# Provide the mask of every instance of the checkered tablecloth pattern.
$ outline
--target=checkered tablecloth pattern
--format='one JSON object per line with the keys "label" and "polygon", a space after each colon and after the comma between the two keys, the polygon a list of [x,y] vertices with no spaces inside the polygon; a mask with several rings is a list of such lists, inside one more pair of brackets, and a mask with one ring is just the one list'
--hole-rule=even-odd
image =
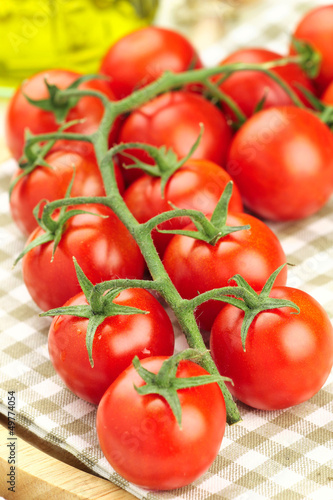
{"label": "checkered tablecloth pattern", "polygon": [[[7,416],[7,391],[16,391],[16,420],[37,435],[71,452],[95,472],[119,485],[141,499],[161,499],[205,500],[217,498],[225,499],[276,500],[333,500],[333,375],[329,378],[320,392],[308,402],[284,411],[267,412],[253,410],[239,403],[242,422],[227,428],[218,457],[205,475],[188,487],[170,492],[147,492],[126,482],[113,471],[100,451],[95,430],[96,407],[79,399],[66,389],[54,371],[48,357],[47,336],[50,319],[38,317],[39,311],[28,295],[22,280],[20,263],[13,269],[13,261],[24,245],[24,240],[11,220],[8,204],[8,189],[10,177],[17,166],[11,159],[0,164],[0,410]],[[333,318],[333,199],[317,215],[303,221],[270,225],[280,239],[290,263],[288,284],[305,290],[316,298]],[[203,54],[207,62],[212,63],[222,57],[229,51],[245,44],[258,45],[283,50],[283,43],[287,43],[287,33],[303,11],[314,5],[314,1],[297,1],[282,3],[267,0],[256,18],[243,22],[220,42]],[[178,348],[182,347],[184,340],[174,321]]]}

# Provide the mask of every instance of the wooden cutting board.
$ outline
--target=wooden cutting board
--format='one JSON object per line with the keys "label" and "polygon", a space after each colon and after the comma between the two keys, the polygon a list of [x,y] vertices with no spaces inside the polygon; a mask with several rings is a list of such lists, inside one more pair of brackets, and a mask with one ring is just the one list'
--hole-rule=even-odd
{"label": "wooden cutting board", "polygon": [[[15,440],[9,435],[6,418],[1,415],[0,420],[0,495],[7,500],[75,500],[83,499],[96,500],[133,500],[135,497],[107,480],[95,476],[84,470],[84,466],[68,453],[47,443],[23,428],[15,427]],[[9,491],[10,483],[6,483],[10,478],[10,465],[8,461],[10,457],[10,446],[11,442],[15,456],[15,475],[14,484],[15,492]]]}

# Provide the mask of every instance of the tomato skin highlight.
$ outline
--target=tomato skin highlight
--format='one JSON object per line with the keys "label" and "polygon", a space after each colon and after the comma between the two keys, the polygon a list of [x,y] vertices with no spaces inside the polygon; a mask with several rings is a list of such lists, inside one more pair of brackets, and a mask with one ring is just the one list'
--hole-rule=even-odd
{"label": "tomato skin highlight", "polygon": [[[140,223],[144,223],[154,216],[172,209],[169,202],[179,208],[199,210],[205,214],[213,212],[228,182],[232,180],[229,174],[217,164],[206,160],[190,159],[178,170],[172,175],[166,184],[163,198],[161,191],[161,180],[147,175],[142,176],[131,184],[124,193],[124,200],[132,213]],[[152,234],[158,252],[162,257],[166,248],[173,236],[160,233],[155,229]],[[190,219],[186,217],[172,219],[159,225],[159,229],[169,230],[174,229],[181,229],[190,223]],[[230,212],[243,212],[243,206],[238,188],[235,183],[229,205]]]}
{"label": "tomato skin highlight", "polygon": [[[26,100],[25,95],[33,99],[44,99],[50,97],[45,83],[45,79],[50,83],[62,89],[66,88],[82,75],[71,71],[56,69],[38,73],[23,82],[21,86],[17,89],[8,106],[5,123],[5,134],[8,147],[15,159],[19,159],[23,155],[26,128],[35,135],[57,131],[59,127],[52,112],[43,110],[31,104]],[[80,99],[67,115],[66,122],[74,120],[83,120],[66,130],[78,133],[90,134],[96,131],[104,113],[104,107],[99,98],[87,96]],[[97,90],[105,94],[111,100],[115,99],[105,81],[99,80],[92,80],[81,84],[78,89]],[[117,136],[120,120],[116,121],[110,132],[109,140],[112,144]],[[76,149],[83,154],[86,152],[91,153],[92,149],[84,143],[76,142]]]}
{"label": "tomato skin highlight", "polygon": [[284,106],[264,110],[251,117],[236,134],[231,145],[226,169],[234,179],[240,191],[245,206],[261,218],[276,221],[296,220],[307,217],[315,213],[326,204],[333,191],[333,137],[328,127],[317,118],[311,111],[291,106]]}
{"label": "tomato skin highlight", "polygon": [[[124,122],[120,130],[118,138],[119,142],[140,142],[159,147],[165,145],[167,149],[171,148],[179,158],[183,158],[187,155],[200,134],[200,122],[205,127],[198,147],[190,158],[209,160],[222,166],[225,165],[232,135],[231,130],[223,113],[201,95],[186,91],[172,91],[158,96],[132,112]],[[126,152],[143,161],[150,164],[155,163],[145,151],[129,148]],[[142,175],[142,171],[138,169],[131,169],[124,172],[125,183],[129,184]],[[133,163],[129,158],[122,156],[122,162],[126,165]]]}
{"label": "tomato skin highlight", "polygon": [[[94,404],[98,404],[105,391],[123,370],[129,366],[136,355],[141,359],[151,356],[172,356],[174,348],[174,336],[172,324],[167,314],[159,302],[148,291],[141,289],[128,289],[123,291],[114,299],[114,303],[139,308],[149,314],[119,315],[108,317],[97,329],[94,337],[92,354],[94,362],[94,367],[90,366],[86,344],[86,335],[88,319],[73,316],[61,315],[54,318],[50,327],[48,338],[48,342],[50,358],[56,371],[69,389],[81,398]],[[66,302],[66,306],[86,305],[87,301],[82,292]]]}
{"label": "tomato skin highlight", "polygon": [[[207,243],[182,235],[175,235],[170,242],[164,254],[163,263],[168,274],[181,296],[185,299],[191,299],[204,292],[214,289],[230,285],[229,281],[234,275],[239,274],[255,289],[262,289],[267,279],[278,267],[286,262],[286,257],[282,247],[277,237],[265,223],[249,214],[229,213],[227,219],[227,226],[241,226],[249,224],[251,229],[232,233],[220,239],[214,246]],[[226,305],[222,301],[210,300],[197,307],[195,312],[197,321],[200,327],[205,330],[210,330],[219,311]],[[278,284],[285,285],[287,278],[287,270],[285,266],[277,277]],[[193,224],[186,228],[196,229]]]}
{"label": "tomato skin highlight", "polygon": [[133,32],[124,37],[111,46],[102,61],[100,72],[110,77],[108,83],[117,99],[122,99],[138,89],[152,82],[161,76],[166,70],[178,73],[191,69],[199,69],[203,66],[198,53],[189,41],[179,32],[157,26],[149,26]]}
{"label": "tomato skin highlight", "polygon": [[[274,106],[289,105],[293,104],[290,98],[280,85],[274,81],[271,77],[259,71],[238,71],[233,74],[220,85],[220,89],[232,98],[238,105],[248,118],[253,114],[256,107],[264,97],[263,110]],[[300,67],[295,64],[290,63],[283,66],[278,66],[272,70],[290,86],[305,104],[309,103],[297,86],[300,85],[314,94],[314,89],[312,84]],[[231,64],[239,62],[258,64],[282,59],[283,56],[275,52],[261,48],[247,48],[235,51],[226,58],[220,62],[220,65]]]}
{"label": "tomato skin highlight", "polygon": [[250,327],[246,341],[246,353],[242,349],[240,329],[244,313],[234,306],[226,305],[216,318],[211,333],[210,346],[213,358],[218,368],[224,376],[228,376],[233,379],[234,385],[227,383],[230,391],[237,399],[250,406],[264,410],[276,410],[296,405],[308,400],[318,392],[325,382],[331,370],[333,362],[333,329],[327,314],[320,304],[305,292],[290,287],[274,286],[269,296],[293,301],[301,309],[298,315],[293,308],[287,307],[261,312],[254,320]]}
{"label": "tomato skin highlight", "polygon": [[[145,488],[157,490],[168,490],[181,487],[191,483],[205,472],[214,460],[219,450],[225,429],[226,413],[222,392],[216,383],[189,389],[182,389],[177,392],[182,406],[182,428],[180,428],[167,402],[161,396],[153,395],[140,396],[134,389],[133,384],[139,387],[145,383],[131,365],[116,380],[105,393],[99,405],[97,413],[97,431],[100,445],[105,456],[113,468],[127,480]],[[181,361],[177,371],[177,377],[188,377],[208,374],[205,370],[191,361]],[[156,374],[165,357],[153,357],[142,360],[142,366]]]}
{"label": "tomato skin highlight", "polygon": [[[96,205],[81,205],[79,209],[86,210],[93,213],[76,215],[68,220],[60,242],[55,252],[53,261],[51,262],[53,247],[53,242],[45,243],[36,247],[28,252],[22,259],[22,269],[24,282],[32,298],[40,309],[46,310],[57,307],[63,306],[66,301],[81,291],[76,275],[73,260],[73,255],[88,278],[94,284],[116,278],[142,278],[145,268],[145,264],[140,250],[132,236],[115,214],[107,207]],[[32,232],[27,241],[29,243],[45,232],[40,227]],[[104,219],[93,214],[100,214],[108,217]]]}
{"label": "tomato skin highlight", "polygon": [[[292,36],[299,40],[308,42],[312,45],[314,49],[318,50],[322,58],[318,75],[314,80],[319,96],[333,80],[333,54],[332,50],[333,44],[333,5],[324,5],[313,8],[305,14],[298,24]],[[291,46],[290,53],[296,53]]]}

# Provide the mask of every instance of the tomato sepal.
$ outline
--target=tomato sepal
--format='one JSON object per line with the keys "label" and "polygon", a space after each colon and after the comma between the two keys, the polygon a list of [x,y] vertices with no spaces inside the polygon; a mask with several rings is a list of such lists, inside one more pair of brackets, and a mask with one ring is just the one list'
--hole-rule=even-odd
{"label": "tomato sepal", "polygon": [[[241,332],[242,346],[245,353],[246,350],[246,340],[249,329],[256,316],[263,311],[285,307],[293,308],[297,311],[290,314],[296,314],[300,313],[300,308],[293,302],[289,300],[270,297],[269,296],[279,272],[286,266],[282,263],[270,276],[259,294],[250,286],[242,276],[238,275],[234,275],[229,281],[235,281],[237,286],[231,287],[226,287],[201,294],[199,301],[201,303],[206,300],[213,299],[231,304],[244,312],[244,317],[241,328]],[[191,300],[197,305],[199,296]]]}
{"label": "tomato sepal", "polygon": [[[186,156],[179,160],[176,154],[172,149],[165,146],[157,147],[144,143],[132,142],[118,145],[111,149],[111,155],[122,151],[122,155],[132,160],[134,164],[123,164],[122,166],[127,170],[138,168],[148,175],[161,178],[161,190],[162,198],[164,198],[165,187],[171,176],[189,160],[199,145],[204,131],[204,127],[202,123],[200,123],[200,131],[195,141]],[[154,165],[149,164],[130,154],[122,150],[131,149],[140,149],[145,151],[152,157],[155,162]]]}
{"label": "tomato sepal", "polygon": [[134,385],[135,390],[141,395],[158,394],[166,400],[172,411],[180,428],[182,428],[182,413],[180,401],[177,390],[190,388],[208,384],[228,381],[232,384],[232,379],[216,374],[214,375],[206,375],[184,378],[177,378],[176,374],[179,363],[183,360],[190,360],[194,361],[199,358],[204,354],[196,349],[186,349],[186,350],[172,356],[164,361],[158,373],[154,374],[143,367],[140,362],[139,358],[135,356],[132,362],[134,367],[140,376],[146,383],[145,385],[138,387]]}
{"label": "tomato sepal", "polygon": [[181,214],[177,213],[177,207],[170,202],[168,203],[175,209],[171,213],[173,217],[188,215],[198,230],[196,231],[185,229],[164,230],[156,228],[158,232],[166,234],[178,234],[190,237],[199,240],[204,241],[212,246],[216,245],[218,241],[229,234],[243,230],[248,230],[252,227],[250,225],[238,226],[227,226],[226,224],[229,202],[232,194],[233,182],[229,181],[224,190],[219,200],[211,217],[210,220],[203,214],[197,211],[198,217],[195,216],[195,211],[191,210],[181,210]]}
{"label": "tomato sepal", "polygon": [[74,257],[73,258],[74,264],[78,280],[82,290],[87,300],[88,305],[66,306],[55,308],[40,314],[40,316],[52,316],[67,315],[85,318],[89,319],[86,334],[86,345],[88,353],[90,365],[94,367],[94,362],[92,354],[93,344],[94,337],[97,329],[107,317],[119,315],[149,314],[149,311],[145,311],[135,307],[116,304],[113,301],[125,287],[121,287],[115,288],[104,293],[98,292],[96,288],[86,276]]}
{"label": "tomato sepal", "polygon": [[291,43],[293,47],[297,53],[301,58],[299,64],[305,72],[309,78],[313,79],[317,76],[319,72],[322,59],[320,52],[313,47],[310,43],[292,37]]}
{"label": "tomato sepal", "polygon": [[66,119],[69,112],[72,108],[76,106],[81,96],[66,96],[65,91],[68,90],[73,90],[78,88],[80,84],[91,80],[100,79],[104,80],[108,78],[103,75],[97,74],[92,75],[88,74],[79,77],[70,85],[65,89],[61,89],[57,86],[49,83],[46,78],[44,81],[49,93],[49,97],[45,99],[33,99],[24,93],[23,94],[27,101],[34,106],[45,111],[53,113],[58,124],[62,124]]}

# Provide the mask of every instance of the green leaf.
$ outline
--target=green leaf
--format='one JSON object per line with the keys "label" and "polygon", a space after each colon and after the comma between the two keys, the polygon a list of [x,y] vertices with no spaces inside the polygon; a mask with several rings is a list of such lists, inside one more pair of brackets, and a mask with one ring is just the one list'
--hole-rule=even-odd
{"label": "green leaf", "polygon": [[237,284],[239,288],[243,288],[245,290],[256,297],[259,295],[256,292],[247,282],[239,273],[228,280],[228,282],[233,281],[235,281]]}
{"label": "green leaf", "polygon": [[209,243],[209,238],[203,234],[202,234],[198,231],[184,230],[178,229],[180,230],[174,229],[176,230],[165,230],[159,229],[157,226],[156,230],[161,233],[166,234],[170,234],[187,236],[188,237]]}
{"label": "green leaf", "polygon": [[87,305],[77,305],[75,306],[64,306],[52,309],[45,312],[39,314],[40,317],[49,316],[55,317],[53,316],[68,315],[78,317],[86,318],[90,318],[92,314],[91,306]]}
{"label": "green leaf", "polygon": [[149,383],[153,383],[155,379],[156,376],[157,375],[149,371],[142,366],[138,357],[139,356],[135,356],[132,362],[136,370],[140,376],[147,384]]}
{"label": "green leaf", "polygon": [[255,114],[263,110],[265,104],[267,99],[268,91],[266,88],[263,96],[256,105],[254,109],[253,114]]}
{"label": "green leaf", "polygon": [[211,218],[211,223],[217,227],[225,226],[228,213],[228,208],[233,188],[233,182],[229,181],[226,186],[215,208]]}
{"label": "green leaf", "polygon": [[260,294],[261,297],[268,297],[271,290],[278,275],[281,271],[286,265],[287,264],[283,264],[277,268],[270,276],[267,280]]}
{"label": "green leaf", "polygon": [[241,336],[242,344],[244,352],[246,351],[246,340],[249,329],[252,323],[255,318],[261,311],[256,309],[252,310],[248,308],[245,312],[244,317],[241,328]]}
{"label": "green leaf", "polygon": [[141,309],[129,306],[119,305],[120,304],[111,303],[113,304],[109,304],[109,308],[107,305],[104,309],[108,316],[113,315],[111,316],[120,315],[126,315],[145,314],[149,314],[149,311],[141,310]]}
{"label": "green leaf", "polygon": [[93,357],[92,353],[93,343],[94,338],[97,328],[102,324],[106,317],[106,316],[102,314],[100,315],[92,315],[89,320],[88,323],[86,335],[86,347],[88,352],[89,360],[91,367],[95,366],[94,365]]}
{"label": "green leaf", "polygon": [[40,245],[53,241],[53,235],[48,233],[45,233],[30,242],[23,250],[15,260],[13,265],[15,266],[28,252],[34,248],[35,248]]}
{"label": "green leaf", "polygon": [[73,260],[77,277],[78,279],[79,284],[88,302],[89,304],[90,302],[91,296],[94,290],[94,286],[84,273],[82,269],[78,263],[75,257],[73,255]]}

